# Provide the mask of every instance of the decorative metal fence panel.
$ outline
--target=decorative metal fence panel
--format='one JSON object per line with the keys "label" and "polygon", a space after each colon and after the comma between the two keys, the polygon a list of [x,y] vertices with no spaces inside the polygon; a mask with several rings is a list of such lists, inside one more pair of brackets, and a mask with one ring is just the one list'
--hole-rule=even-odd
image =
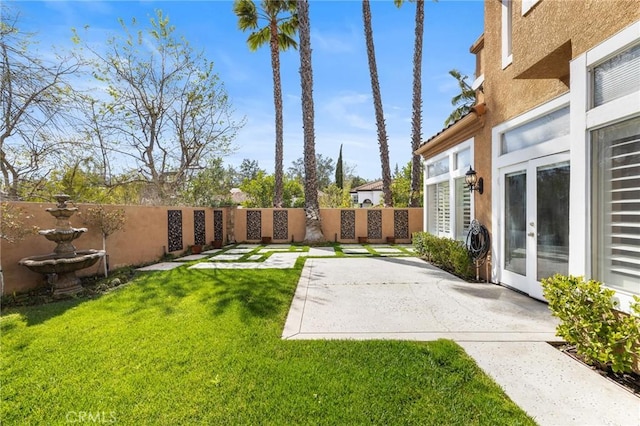
{"label": "decorative metal fence panel", "polygon": [[181,250],[183,249],[183,241],[182,237],[183,233],[182,228],[182,210],[168,210],[168,250],[169,252]]}

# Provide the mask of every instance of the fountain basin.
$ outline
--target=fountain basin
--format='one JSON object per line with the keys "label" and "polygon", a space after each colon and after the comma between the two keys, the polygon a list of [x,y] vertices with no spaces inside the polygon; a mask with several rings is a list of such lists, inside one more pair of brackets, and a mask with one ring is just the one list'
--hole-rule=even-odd
{"label": "fountain basin", "polygon": [[76,271],[82,269],[92,266],[101,258],[105,255],[105,250],[77,250],[74,257],[61,257],[55,253],[44,255],[32,256],[21,259],[18,263],[37,273],[44,274],[57,274],[49,280],[53,285],[53,297],[58,298],[76,294],[82,291],[80,280],[76,275]]}
{"label": "fountain basin", "polygon": [[49,240],[55,242],[70,242],[79,237],[82,233],[87,232],[87,228],[71,228],[67,230],[53,229],[42,230],[38,233],[44,236]]}

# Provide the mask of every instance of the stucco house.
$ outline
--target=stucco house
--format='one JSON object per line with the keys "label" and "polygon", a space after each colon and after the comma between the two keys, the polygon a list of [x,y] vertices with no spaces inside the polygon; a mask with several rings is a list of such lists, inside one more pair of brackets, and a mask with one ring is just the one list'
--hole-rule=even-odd
{"label": "stucco house", "polygon": [[379,205],[383,199],[383,185],[382,180],[379,180],[361,185],[355,188],[351,189],[350,193],[353,204],[359,207],[370,207]]}
{"label": "stucco house", "polygon": [[[477,91],[477,104],[470,113],[424,142],[416,152],[423,157],[425,169],[424,190],[424,228],[431,233],[463,239],[470,220],[474,217],[490,230],[492,243],[489,279],[518,290],[538,299],[543,299],[540,280],[556,273],[580,275],[599,280],[614,290],[624,310],[633,295],[640,295],[640,9],[636,0],[581,1],[531,0],[485,0],[484,33],[469,49],[476,57],[476,78],[472,87]],[[471,191],[464,186],[464,177],[470,166],[483,181],[483,191]]]}

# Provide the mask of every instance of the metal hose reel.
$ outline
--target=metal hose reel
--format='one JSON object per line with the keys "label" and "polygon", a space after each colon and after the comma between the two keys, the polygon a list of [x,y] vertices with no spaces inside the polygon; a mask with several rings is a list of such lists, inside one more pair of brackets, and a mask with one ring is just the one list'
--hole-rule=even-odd
{"label": "metal hose reel", "polygon": [[466,247],[476,267],[476,280],[479,280],[479,267],[487,261],[491,245],[490,236],[488,229],[475,219],[471,223],[467,236],[466,243]]}

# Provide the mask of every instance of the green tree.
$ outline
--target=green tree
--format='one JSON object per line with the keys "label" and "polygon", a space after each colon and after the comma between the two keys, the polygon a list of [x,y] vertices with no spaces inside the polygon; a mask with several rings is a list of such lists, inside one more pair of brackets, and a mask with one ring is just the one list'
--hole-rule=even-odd
{"label": "green tree", "polygon": [[[103,249],[106,254],[106,243],[108,236],[123,228],[125,223],[125,214],[124,209],[107,209],[102,205],[96,205],[98,206],[88,208],[84,215],[84,219],[87,224],[98,229],[102,235]],[[108,265],[106,255],[101,260],[103,263],[105,277],[108,277]]]}
{"label": "green tree", "polygon": [[[413,207],[422,206],[420,201],[417,206],[410,205],[411,199],[412,166],[412,162],[410,162],[401,169],[400,170],[396,164],[396,169],[394,173],[392,185],[392,191],[394,199],[394,207]],[[418,198],[421,202],[421,192],[418,192]],[[421,178],[418,182],[421,188],[422,183]]]}
{"label": "green tree", "polygon": [[[420,156],[414,154],[421,144],[422,104],[422,92],[421,85],[423,40],[424,28],[424,0],[409,0],[416,1],[415,27],[413,66],[412,115],[412,126],[411,147],[412,163],[409,199],[409,207],[415,207],[419,205],[420,201],[419,194],[421,190],[420,185],[420,179],[422,170]],[[394,0],[394,2],[399,8],[404,2],[404,0]]]}
{"label": "green tree", "polygon": [[[234,5],[234,12],[238,17],[238,26],[243,31],[250,30],[252,31],[247,40],[250,50],[254,51],[268,43],[270,47],[272,64],[276,138],[275,147],[275,190],[273,203],[274,207],[281,207],[282,203],[283,179],[283,108],[279,52],[292,48],[296,48],[297,44],[294,38],[298,23],[295,0],[264,0],[260,2],[261,8],[257,8],[253,0],[235,0]],[[259,27],[261,21],[265,22],[263,28]]]}
{"label": "green tree", "polygon": [[[316,154],[316,176],[318,184],[318,188],[323,189],[330,185],[332,182],[332,176],[334,172],[333,158],[326,157],[321,154]],[[304,167],[304,160],[302,157],[293,161],[287,172],[289,178],[297,180],[301,182],[305,182]]]}
{"label": "green tree", "polygon": [[260,168],[257,160],[243,159],[240,166],[239,171],[239,178],[241,183],[246,179],[255,179],[260,171],[266,174],[266,171]]}
{"label": "green tree", "polygon": [[246,207],[253,208],[263,208],[270,207],[273,199],[273,195],[275,184],[275,180],[273,175],[268,175],[263,171],[259,171],[253,179],[245,179],[239,188],[247,195],[248,199],[242,204]]}
{"label": "green tree", "polygon": [[341,143],[338,159],[336,165],[335,182],[337,187],[341,189],[343,189],[344,183],[343,168],[342,149],[342,145]]}
{"label": "green tree", "polygon": [[456,108],[445,121],[444,124],[446,126],[458,120],[471,111],[471,108],[476,104],[476,93],[465,80],[469,77],[465,75],[463,76],[458,70],[454,69],[449,71],[449,74],[457,81],[460,91],[460,93],[452,98],[451,103]]}
{"label": "green tree", "polygon": [[373,99],[380,152],[382,175],[384,204],[389,207],[393,206],[393,200],[391,190],[391,177],[389,161],[388,142],[381,95],[376,62],[372,28],[370,4],[369,0],[363,0],[362,4],[364,28],[372,90]]}
{"label": "green tree", "polygon": [[195,175],[187,182],[181,196],[181,200],[185,205],[200,206],[218,206],[230,202],[230,190],[234,187],[235,171],[231,168],[225,168],[223,162],[222,158],[213,158],[208,161],[206,168]]}
{"label": "green tree", "polygon": [[311,244],[324,242],[325,238],[322,231],[318,197],[318,187],[316,163],[314,119],[313,88],[313,78],[310,36],[309,7],[308,0],[297,0],[297,5],[299,22],[300,54],[301,98],[303,123],[304,161],[305,179],[304,183],[305,205],[305,242]]}
{"label": "green tree", "polygon": [[[150,20],[150,27],[139,28],[134,18],[129,26],[120,20],[124,35],[111,37],[107,42],[106,54],[97,51],[90,46],[86,46],[87,51],[93,54],[93,76],[106,87],[111,100],[100,104],[99,109],[105,112],[102,124],[113,129],[109,136],[114,147],[122,140],[119,152],[135,161],[140,178],[148,185],[147,196],[149,202],[172,202],[189,178],[203,168],[203,164],[208,158],[226,155],[232,150],[231,142],[242,123],[234,122],[230,101],[211,61],[207,60],[201,52],[194,52],[186,40],[175,36],[175,29],[161,10],[156,10],[156,17]],[[79,43],[81,38],[76,34],[74,39]]]}
{"label": "green tree", "polygon": [[[254,179],[247,179],[241,184],[240,189],[247,194],[248,200],[243,205],[250,208],[266,208],[270,207],[275,186],[275,179],[274,175],[269,175],[260,170]],[[292,207],[299,206],[303,199],[303,186],[297,181],[285,178],[283,182],[283,203],[282,207]]]}

